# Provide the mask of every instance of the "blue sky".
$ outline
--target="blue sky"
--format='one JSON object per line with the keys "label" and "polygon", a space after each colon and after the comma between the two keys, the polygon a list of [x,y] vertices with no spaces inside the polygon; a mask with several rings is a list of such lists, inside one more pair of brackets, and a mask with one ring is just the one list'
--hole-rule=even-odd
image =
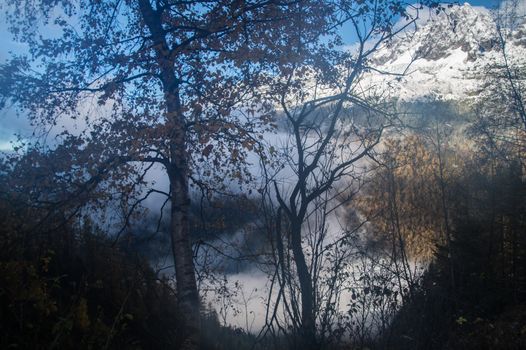
{"label": "blue sky", "polygon": [[499,3],[501,1],[491,0],[474,0],[470,1],[464,1],[470,3],[471,5],[478,6],[483,6],[488,8],[492,8],[496,7]]}

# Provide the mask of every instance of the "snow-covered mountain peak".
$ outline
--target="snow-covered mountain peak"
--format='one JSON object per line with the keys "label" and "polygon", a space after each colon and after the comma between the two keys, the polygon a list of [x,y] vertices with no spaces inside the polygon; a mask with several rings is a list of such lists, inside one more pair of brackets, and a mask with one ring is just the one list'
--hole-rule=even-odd
{"label": "snow-covered mountain peak", "polygon": [[461,6],[453,6],[431,17],[415,31],[409,30],[403,35],[390,42],[376,54],[374,59],[377,64],[393,63],[402,55],[410,54],[414,58],[424,58],[430,60],[437,60],[445,57],[454,50],[458,48],[467,53],[470,60],[476,60],[478,54],[493,49],[495,45],[495,26],[490,13],[479,8],[475,8],[467,3]]}
{"label": "snow-covered mountain peak", "polygon": [[[378,70],[366,75],[364,83],[369,86],[373,85],[379,88],[389,87],[391,94],[404,100],[425,99],[462,99],[470,95],[482,81],[475,76],[480,69],[503,58],[495,22],[489,10],[479,7],[475,7],[467,4],[452,6],[439,13],[432,16],[415,30],[410,30],[385,45],[371,58],[370,64]],[[526,23],[524,23],[508,36],[506,49],[514,62],[520,62],[526,55]],[[399,74],[406,73],[403,77],[376,73],[379,71]]]}

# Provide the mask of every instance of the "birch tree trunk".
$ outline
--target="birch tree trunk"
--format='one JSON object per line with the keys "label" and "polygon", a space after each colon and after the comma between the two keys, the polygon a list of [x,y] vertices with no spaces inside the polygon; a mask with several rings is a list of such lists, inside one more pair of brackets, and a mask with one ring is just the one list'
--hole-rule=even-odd
{"label": "birch tree trunk", "polygon": [[181,106],[179,86],[171,53],[167,43],[159,12],[153,10],[148,0],[140,0],[140,8],[143,18],[151,33],[155,44],[156,57],[160,70],[160,75],[165,101],[166,114],[165,119],[170,139],[170,159],[167,168],[170,183],[171,201],[171,223],[170,227],[172,248],[177,286],[177,296],[182,318],[182,336],[181,349],[188,350],[200,349],[200,327],[199,297],[196,282],[190,236],[189,216],[190,200],[188,183],[189,177],[189,167],[187,146],[187,135],[184,116]]}

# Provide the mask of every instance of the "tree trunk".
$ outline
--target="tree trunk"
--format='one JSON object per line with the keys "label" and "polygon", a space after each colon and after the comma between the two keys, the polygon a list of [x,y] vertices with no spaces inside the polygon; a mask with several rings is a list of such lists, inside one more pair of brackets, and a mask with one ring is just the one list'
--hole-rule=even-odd
{"label": "tree trunk", "polygon": [[[173,165],[172,171],[175,175],[170,176],[170,184],[172,200],[171,215],[171,239],[177,284],[177,297],[183,323],[182,332],[183,339],[181,349],[199,349],[200,341],[200,322],[199,299],[195,277],[193,259],[193,253],[191,247],[189,227],[189,206],[190,202],[186,177],[179,166]],[[174,163],[178,162],[176,156]]]}
{"label": "tree trunk", "polygon": [[195,276],[192,246],[191,248],[189,218],[190,200],[188,182],[189,175],[188,154],[186,147],[186,133],[183,116],[180,112],[180,105],[177,93],[169,92],[167,96],[167,103],[168,115],[171,126],[170,163],[169,173],[171,196],[171,239],[177,285],[177,296],[183,323],[183,337],[181,349],[188,350],[200,349],[200,317],[199,298]]}
{"label": "tree trunk", "polygon": [[298,348],[302,350],[314,350],[319,348],[316,339],[316,326],[314,316],[314,308],[312,279],[304,255],[301,242],[301,223],[294,223],[291,235],[291,246],[293,253],[300,285],[301,299],[301,307],[302,313],[301,318],[301,328],[299,336]]}
{"label": "tree trunk", "polygon": [[180,348],[186,350],[199,349],[201,336],[199,298],[196,281],[193,260],[193,253],[190,240],[189,212],[190,200],[188,183],[189,175],[188,153],[186,145],[187,139],[185,121],[181,106],[179,85],[170,48],[166,41],[166,34],[162,25],[163,20],[159,11],[154,11],[148,0],[139,0],[139,6],[140,12],[152,36],[156,53],[156,58],[159,69],[166,106],[166,126],[170,143],[170,159],[167,169],[170,182],[171,200],[171,239],[177,286],[177,295],[182,321],[182,338]]}

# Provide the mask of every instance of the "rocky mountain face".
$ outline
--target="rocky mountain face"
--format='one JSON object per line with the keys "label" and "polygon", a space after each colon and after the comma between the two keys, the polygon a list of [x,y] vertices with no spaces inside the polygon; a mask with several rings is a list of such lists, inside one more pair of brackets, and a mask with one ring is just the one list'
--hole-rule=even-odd
{"label": "rocky mountain face", "polygon": [[483,80],[483,72],[493,65],[503,64],[505,52],[509,64],[515,67],[526,67],[526,20],[511,30],[502,30],[505,42],[504,51],[500,40],[494,15],[484,8],[471,6],[467,4],[453,6],[438,14],[434,14],[426,21],[421,20],[416,30],[410,30],[381,48],[370,61],[371,66],[376,68],[364,76],[364,83],[379,90],[388,89],[388,93],[403,100],[456,100],[470,97],[475,95]]}

